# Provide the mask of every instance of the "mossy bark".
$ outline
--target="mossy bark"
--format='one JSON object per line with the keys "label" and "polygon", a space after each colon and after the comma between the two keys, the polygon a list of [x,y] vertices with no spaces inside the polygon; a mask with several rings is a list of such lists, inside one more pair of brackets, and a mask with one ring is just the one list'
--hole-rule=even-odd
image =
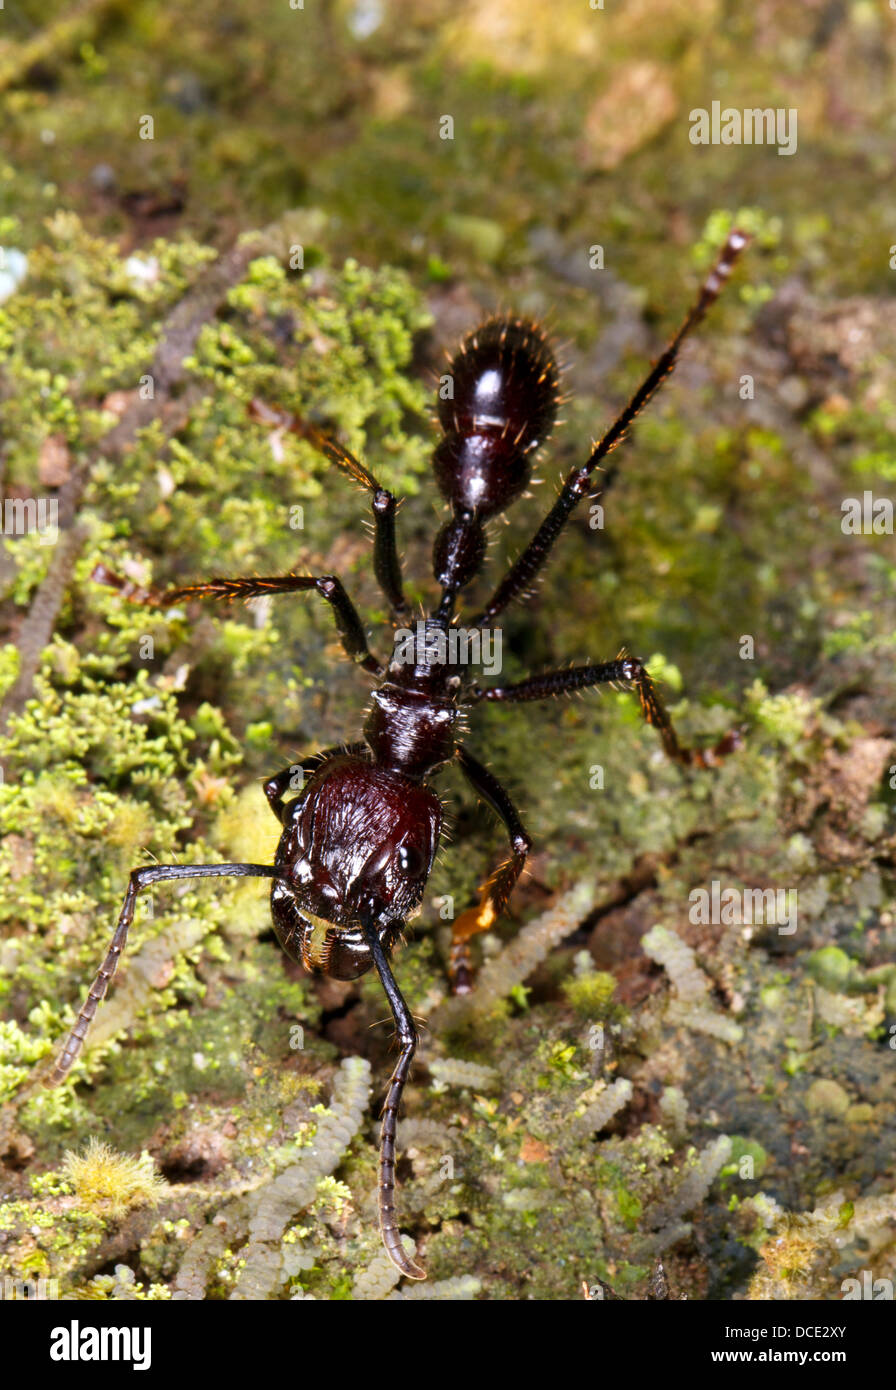
{"label": "mossy bark", "polygon": [[[453,834],[396,973],[414,1011],[432,1019],[411,1084],[399,1206],[439,1296],[567,1298],[603,1283],[642,1297],[660,1251],[672,1289],[695,1297],[834,1298],[855,1269],[893,1278],[896,713],[893,535],[843,528],[845,500],[893,496],[891,224],[879,134],[893,118],[896,39],[871,5],[730,12],[714,0],[629,5],[616,16],[583,5],[452,4],[394,4],[366,34],[360,9],[231,11],[219,20],[189,7],[83,7],[75,30],[44,7],[20,7],[1,53],[0,245],[28,253],[28,276],[0,307],[3,497],[56,496],[62,525],[57,545],[11,536],[2,543],[4,741],[0,813],[0,1070],[6,1202],[0,1212],[0,1276],[51,1277],[94,1297],[229,1296],[240,1284],[253,1192],[289,1169],[321,1123],[345,1057],[363,1054],[381,1086],[391,1059],[377,982],[309,981],[279,955],[258,884],[161,889],[142,915],[74,1083],[52,1093],[35,1084],[103,954],[131,867],[148,860],[269,859],[277,836],[258,781],[301,754],[357,736],[368,684],[339,657],[328,615],[304,600],[244,611],[144,611],[90,580],[99,560],[143,583],[300,568],[341,574],[382,652],[389,642],[365,533],[366,503],[294,437],[273,438],[247,415],[253,395],[316,414],[408,499],[399,516],[412,598],[426,602],[434,518],[426,369],[441,370],[440,348],[497,303],[542,315],[566,342],[572,400],[539,470],[547,480],[575,462],[639,378],[735,218],[755,235],[737,278],[632,436],[601,521],[584,505],[531,604],[506,615],[502,679],[627,649],[653,661],[683,732],[705,742],[738,724],[745,747],[715,772],[686,774],[667,764],[628,693],[478,713],[470,744],[507,784],[535,841],[530,873],[485,949],[493,956],[579,884],[578,932],[519,982],[499,956],[507,990],[479,1012],[444,1004],[445,897],[461,911],[502,846],[500,832],[448,774]],[[375,1108],[283,1236],[272,1296],[385,1296],[375,1216]],[[135,1193],[125,1212],[78,1198],[62,1161],[95,1135],[123,1154],[149,1154],[170,1184],[155,1207]],[[688,111],[719,98],[733,106],[799,106],[800,151],[689,144]],[[695,890],[783,889],[797,894],[796,930],[701,916]],[[553,481],[513,509],[490,550],[493,577],[530,534]],[[654,928],[685,974],[640,946]],[[132,1273],[93,1277],[113,1259]]]}

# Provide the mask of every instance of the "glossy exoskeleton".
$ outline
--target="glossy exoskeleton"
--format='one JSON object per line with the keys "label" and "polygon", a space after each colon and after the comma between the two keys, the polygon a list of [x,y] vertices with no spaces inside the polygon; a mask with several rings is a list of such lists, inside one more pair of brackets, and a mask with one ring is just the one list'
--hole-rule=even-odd
{"label": "glossy exoskeleton", "polygon": [[[383,1242],[395,1265],[410,1278],[426,1277],[402,1246],[394,1206],[395,1139],[398,1108],[417,1042],[414,1022],[390,972],[389,955],[422,900],[440,838],[443,807],[429,779],[452,759],[507,827],[511,856],[488,877],[479,900],[453,922],[450,973],[455,991],[470,989],[469,940],[497,920],[522,872],[531,843],[514,805],[497,779],[457,738],[461,714],[483,701],[504,703],[543,699],[561,692],[617,683],[636,690],[645,719],[658,730],[667,754],[682,764],[709,767],[737,744],[735,733],[706,751],[682,747],[642,661],[629,657],[548,672],[508,685],[482,687],[470,679],[469,664],[447,639],[455,627],[457,595],[480,573],[486,550],[486,527],[528,488],[535,452],[552,430],[559,398],[559,370],[542,329],[526,319],[493,318],[469,335],[454,358],[437,408],[443,435],[434,453],[434,476],[451,513],[434,541],[434,575],[443,592],[436,608],[411,634],[395,537],[396,500],[348,450],[303,421],[258,401],[252,404],[256,420],[301,433],[370,494],[374,520],[373,568],[397,627],[392,658],[385,668],[369,648],[359,616],[338,578],[328,575],[217,579],[161,592],[141,590],[100,567],[93,575],[135,601],[162,604],[206,596],[230,599],[315,590],[330,607],[346,654],[376,680],[362,741],[317,753],[304,760],[297,796],[297,767],[289,767],[266,782],[264,791],[283,829],[274,864],[154,865],[132,871],[122,911],[105,959],[47,1083],[54,1086],[67,1075],[119,961],[140,891],[164,880],[233,875],[271,878],[271,908],[276,934],[286,953],[309,968],[346,981],[376,967],[394,1015],[400,1052],[383,1106],[378,1205]],[[571,471],[547,516],[479,613],[466,622],[466,631],[487,629],[513,600],[526,595],[576,504],[594,488],[594,475],[674,365],[682,342],[717,297],[747,237],[733,231],[682,325],[632,398],[583,463]],[[602,469],[604,488],[614,470]]]}

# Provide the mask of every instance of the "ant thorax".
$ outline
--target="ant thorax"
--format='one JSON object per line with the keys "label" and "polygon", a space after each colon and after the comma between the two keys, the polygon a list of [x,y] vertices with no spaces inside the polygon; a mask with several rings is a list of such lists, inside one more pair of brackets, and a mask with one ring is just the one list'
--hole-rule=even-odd
{"label": "ant thorax", "polygon": [[372,692],[372,704],[362,732],[377,764],[400,773],[412,781],[421,781],[435,769],[453,757],[456,746],[455,725],[461,712],[453,701],[433,695],[424,690],[409,688],[388,682]]}
{"label": "ant thorax", "polygon": [[423,680],[430,689],[434,669],[442,674],[438,677],[439,687],[450,694],[458,689],[463,682],[465,673],[472,667],[483,667],[488,674],[499,674],[501,667],[502,630],[451,624],[440,618],[421,618],[411,627],[400,627],[395,631],[393,656],[388,669],[388,678],[403,686],[408,685],[407,670],[411,669],[414,685]]}

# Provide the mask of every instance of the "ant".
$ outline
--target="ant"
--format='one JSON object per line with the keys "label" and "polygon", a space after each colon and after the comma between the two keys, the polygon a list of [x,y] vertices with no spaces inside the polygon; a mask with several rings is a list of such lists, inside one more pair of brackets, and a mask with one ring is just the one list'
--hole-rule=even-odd
{"label": "ant", "polygon": [[[531,841],[504,787],[457,737],[463,713],[481,702],[516,703],[596,686],[621,684],[636,691],[644,719],[658,730],[666,754],[680,764],[707,768],[739,745],[736,731],[704,751],[681,746],[652,679],[640,660],[626,657],[534,675],[514,684],[483,687],[471,681],[461,658],[433,654],[456,629],[457,598],[483,568],[486,546],[485,524],[505,511],[529,486],[535,452],[552,430],[560,398],[558,365],[543,330],[529,319],[491,318],[465,338],[450,365],[453,396],[437,403],[442,435],[432,458],[437,484],[452,513],[434,541],[433,564],[442,599],[407,643],[410,608],[404,594],[395,531],[396,499],[349,451],[304,421],[255,400],[250,410],[256,420],[295,430],[370,494],[374,523],[373,568],[397,629],[393,657],[386,668],[369,649],[360,617],[338,577],[297,575],[218,579],[163,591],[138,588],[99,565],[92,576],[135,601],[159,605],[205,596],[228,600],[313,590],[330,606],[346,655],[377,681],[363,731],[364,741],[326,749],[303,760],[301,794],[288,801],[299,767],[288,767],[264,783],[264,792],[283,829],[274,864],[155,865],[132,870],[117,926],[103,962],[46,1085],[57,1085],[67,1076],[119,962],[140,892],[164,880],[249,875],[272,880],[271,909],[275,933],[286,954],[312,971],[349,981],[375,967],[391,1007],[400,1051],[383,1106],[378,1181],[379,1219],[384,1247],[402,1274],[417,1280],[426,1276],[402,1246],[394,1205],[396,1121],[417,1041],[415,1025],[390,969],[390,956],[409,919],[419,911],[440,838],[443,806],[429,779],[452,759],[505,825],[512,853],[483,883],[479,904],[462,912],[453,923],[449,971],[455,993],[471,989],[470,940],[499,918],[525,865]],[[469,627],[481,633],[512,601],[527,594],[576,505],[592,489],[592,474],[623,440],[633,421],[674,367],[682,344],[716,299],[748,237],[738,230],[732,232],[686,317],[624,410],[595,445],[587,461],[570,472],[545,519]],[[601,471],[605,488],[615,474],[615,464]]]}

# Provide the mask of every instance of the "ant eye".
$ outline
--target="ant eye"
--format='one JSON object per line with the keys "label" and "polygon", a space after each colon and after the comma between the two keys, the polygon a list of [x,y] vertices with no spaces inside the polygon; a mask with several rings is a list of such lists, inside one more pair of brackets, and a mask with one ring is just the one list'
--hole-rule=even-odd
{"label": "ant eye", "polygon": [[419,868],[420,862],[420,856],[418,851],[412,847],[404,845],[398,847],[398,866],[403,873],[410,873],[415,871]]}

